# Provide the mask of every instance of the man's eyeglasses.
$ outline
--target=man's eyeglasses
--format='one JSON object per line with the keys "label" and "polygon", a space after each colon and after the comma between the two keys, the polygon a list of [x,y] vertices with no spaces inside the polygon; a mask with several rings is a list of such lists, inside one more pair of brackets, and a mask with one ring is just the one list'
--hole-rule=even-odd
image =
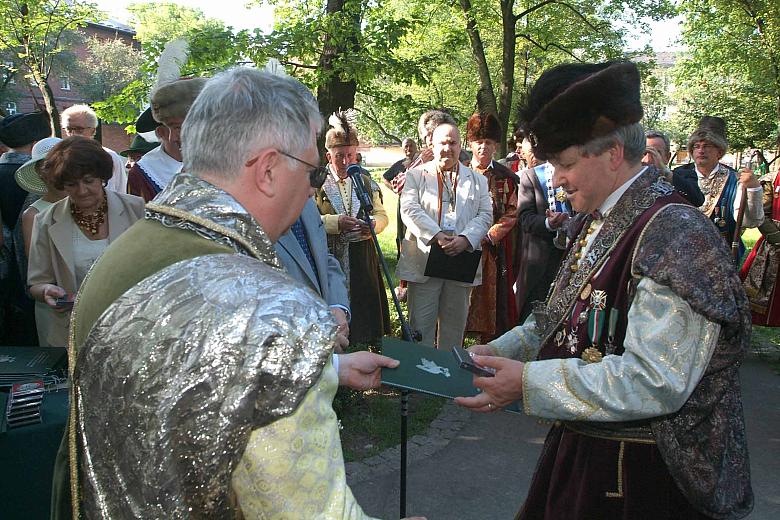
{"label": "man's eyeglasses", "polygon": [[297,157],[280,150],[278,150],[280,154],[297,161],[312,168],[309,172],[309,179],[311,187],[315,189],[321,188],[325,181],[328,172],[326,168],[322,166],[317,166],[312,164]]}
{"label": "man's eyeglasses", "polygon": [[92,127],[70,126],[66,126],[66,130],[71,133],[80,134],[84,133],[88,131],[90,132],[94,132],[96,128]]}
{"label": "man's eyeglasses", "polygon": [[712,144],[708,143],[701,142],[694,144],[693,149],[694,150],[708,150],[716,148],[716,146]]}

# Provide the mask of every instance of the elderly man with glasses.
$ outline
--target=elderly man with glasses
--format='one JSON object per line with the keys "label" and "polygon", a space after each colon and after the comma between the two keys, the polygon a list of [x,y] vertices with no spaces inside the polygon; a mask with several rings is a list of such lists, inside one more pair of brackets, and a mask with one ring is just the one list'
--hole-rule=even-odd
{"label": "elderly man with glasses", "polygon": [[[61,113],[61,126],[63,133],[63,137],[71,137],[77,135],[91,139],[95,137],[98,121],[97,115],[92,108],[87,105],[77,104],[69,107]],[[106,188],[118,193],[127,193],[127,183],[128,175],[124,165],[124,161],[118,153],[108,148],[102,147],[111,157],[113,165],[111,178],[108,181]]]}
{"label": "elderly man with glasses", "polygon": [[85,280],[74,309],[71,340],[72,400],[69,435],[74,518],[307,518],[366,519],[347,485],[336,417],[331,402],[339,383],[362,389],[378,386],[380,366],[398,366],[396,361],[366,351],[332,357],[337,327],[326,304],[315,293],[285,274],[272,245],[294,223],[314,191],[312,165],[318,161],[316,138],[322,124],[316,102],[297,81],[248,68],[236,68],[211,79],[191,108],[182,128],[184,170],[147,207],[146,217],[108,248]]}
{"label": "elderly man with glasses", "polygon": [[[391,331],[388,302],[379,265],[379,258],[367,224],[359,218],[360,203],[352,180],[347,172],[348,167],[356,163],[358,137],[349,111],[335,113],[329,119],[331,127],[326,134],[325,141],[328,173],[322,186],[315,194],[315,199],[320,212],[326,233],[330,252],[339,262],[345,274],[352,314],[349,339],[351,343],[373,343]],[[373,200],[372,222],[376,233],[380,233],[388,224],[388,217],[383,206],[379,185],[373,181],[366,171],[361,169],[362,188]]]}

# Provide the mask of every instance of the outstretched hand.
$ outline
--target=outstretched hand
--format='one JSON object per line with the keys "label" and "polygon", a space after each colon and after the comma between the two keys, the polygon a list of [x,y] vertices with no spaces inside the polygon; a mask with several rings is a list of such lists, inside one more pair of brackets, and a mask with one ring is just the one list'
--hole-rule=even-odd
{"label": "outstretched hand", "polygon": [[358,390],[365,390],[379,387],[381,383],[381,368],[394,368],[399,365],[399,361],[382,355],[366,351],[359,351],[339,356],[339,366],[338,373],[340,385],[349,387]]}
{"label": "outstretched hand", "polygon": [[471,397],[457,397],[454,403],[477,412],[492,412],[509,405],[523,397],[523,375],[524,363],[506,358],[489,355],[474,355],[473,359],[475,363],[485,367],[493,368],[496,372],[494,377],[474,377],[473,382],[474,386],[482,390],[481,394]]}

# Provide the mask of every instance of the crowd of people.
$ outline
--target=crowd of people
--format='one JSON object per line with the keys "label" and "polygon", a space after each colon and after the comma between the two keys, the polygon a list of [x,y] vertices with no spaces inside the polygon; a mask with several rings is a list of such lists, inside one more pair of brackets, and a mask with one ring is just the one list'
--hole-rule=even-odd
{"label": "crowd of people", "polygon": [[[89,106],[77,105],[62,113],[63,139],[51,137],[48,118],[39,113],[13,115],[0,121],[0,140],[10,148],[0,159],[0,201],[2,205],[2,335],[6,344],[69,347],[72,382],[70,424],[55,467],[53,517],[178,517],[193,511],[220,518],[300,517],[365,518],[346,483],[333,398],[339,384],[359,389],[377,388],[381,369],[397,366],[397,361],[366,351],[342,353],[349,344],[375,343],[392,330],[375,235],[389,224],[381,188],[356,157],[360,142],[354,111],[338,111],[327,120],[324,163],[316,145],[324,125],[314,97],[302,84],[282,74],[241,67],[207,78],[181,79],[154,87],[150,108],[139,116],[134,143],[120,155],[94,141],[97,118]],[[494,158],[504,133],[494,114],[477,112],[465,122],[465,137],[447,110],[428,110],[418,120],[419,141],[403,139],[404,156],[381,177],[398,198],[398,297],[407,301],[410,324],[423,343],[450,350],[471,334],[479,343],[469,349],[476,362],[495,371],[495,376],[474,378],[480,394],[455,401],[477,412],[493,412],[520,400],[527,414],[554,421],[520,518],[739,518],[750,512],[752,497],[737,370],[754,323],[778,324],[774,286],[779,262],[773,246],[779,242],[777,180],[728,167],[720,161],[728,149],[725,120],[704,116],[686,144],[693,161],[671,170],[669,137],[642,128],[639,73],[632,62],[562,65],[544,72],[526,97],[507,158]],[[758,226],[764,236],[741,269],[749,299],[735,268],[742,252],[739,230]]]}

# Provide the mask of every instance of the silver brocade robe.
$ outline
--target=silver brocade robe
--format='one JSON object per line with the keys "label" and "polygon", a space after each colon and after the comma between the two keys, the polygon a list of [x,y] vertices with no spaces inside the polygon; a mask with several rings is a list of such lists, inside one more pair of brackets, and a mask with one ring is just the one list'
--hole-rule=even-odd
{"label": "silver brocade robe", "polygon": [[157,197],[146,217],[173,229],[184,229],[234,247],[238,254],[211,254],[175,263],[144,279],[120,296],[98,319],[84,344],[80,347],[74,372],[74,392],[77,402],[82,513],[85,518],[234,518],[240,514],[229,489],[231,475],[243,453],[251,431],[292,413],[318,378],[331,353],[336,326],[326,305],[317,295],[282,272],[271,244],[258,225],[230,195],[199,179],[181,174]]}

